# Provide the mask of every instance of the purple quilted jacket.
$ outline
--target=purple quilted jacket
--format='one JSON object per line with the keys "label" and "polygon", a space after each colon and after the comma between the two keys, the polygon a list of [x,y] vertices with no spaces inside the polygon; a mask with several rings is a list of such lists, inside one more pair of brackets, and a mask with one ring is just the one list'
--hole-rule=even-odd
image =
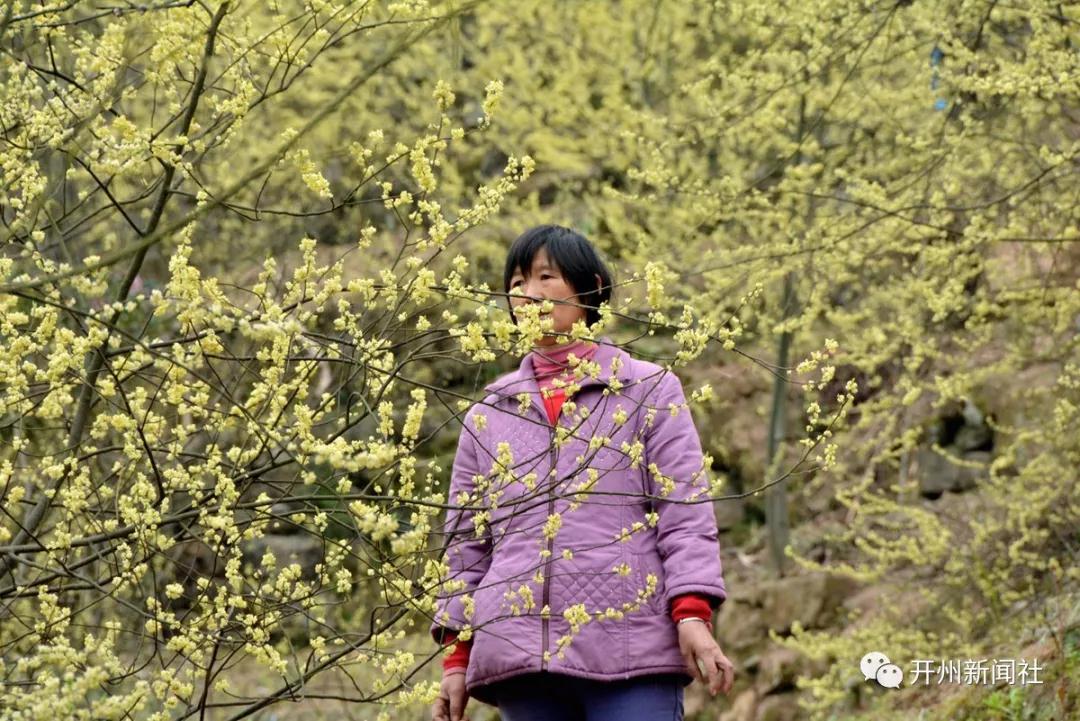
{"label": "purple quilted jacket", "polygon": [[653,673],[686,673],[668,603],[677,595],[690,592],[705,594],[718,606],[726,597],[718,548],[716,524],[700,442],[678,378],[655,364],[635,359],[604,338],[593,359],[601,371],[580,381],[581,388],[566,402],[555,429],[549,424],[529,356],[513,371],[486,387],[487,396],[468,411],[454,462],[445,530],[451,587],[440,593],[431,632],[440,641],[443,629],[471,628],[474,639],[465,684],[471,696],[491,703],[488,684],[514,675],[541,670],[608,681]]}

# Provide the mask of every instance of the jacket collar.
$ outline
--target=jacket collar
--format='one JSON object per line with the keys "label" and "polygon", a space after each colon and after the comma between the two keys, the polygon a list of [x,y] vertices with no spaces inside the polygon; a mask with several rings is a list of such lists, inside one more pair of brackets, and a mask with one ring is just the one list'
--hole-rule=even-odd
{"label": "jacket collar", "polygon": [[[597,340],[598,347],[592,361],[600,365],[600,371],[597,377],[587,375],[578,382],[582,389],[594,385],[610,386],[613,377],[624,383],[631,380],[630,367],[632,360],[629,354],[618,346],[609,337],[605,336]],[[502,376],[486,386],[485,391],[505,397],[515,396],[523,392],[529,393],[538,407],[544,413],[539,386],[536,380],[530,352],[523,358],[518,369]],[[611,362],[619,358],[619,368],[613,373]]]}

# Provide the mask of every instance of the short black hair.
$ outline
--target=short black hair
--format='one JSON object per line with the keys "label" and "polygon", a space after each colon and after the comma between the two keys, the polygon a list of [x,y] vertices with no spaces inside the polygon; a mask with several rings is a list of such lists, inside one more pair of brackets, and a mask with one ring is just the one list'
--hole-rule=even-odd
{"label": "short black hair", "polygon": [[[586,312],[586,321],[590,326],[600,319],[599,306],[611,299],[613,282],[610,271],[591,242],[578,232],[563,226],[548,224],[534,227],[526,231],[513,241],[508,252],[504,272],[504,292],[509,294],[511,278],[518,267],[526,274],[532,266],[533,260],[541,248],[546,249],[547,254],[574,290]],[[600,287],[597,289],[596,276],[600,277]],[[508,294],[507,301],[509,306],[510,299]],[[511,311],[511,318],[516,321]]]}

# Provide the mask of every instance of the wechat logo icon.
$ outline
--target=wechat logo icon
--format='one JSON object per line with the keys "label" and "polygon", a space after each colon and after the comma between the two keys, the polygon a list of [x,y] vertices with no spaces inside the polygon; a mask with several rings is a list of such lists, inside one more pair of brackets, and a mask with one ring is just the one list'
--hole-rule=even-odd
{"label": "wechat logo icon", "polygon": [[874,680],[882,686],[888,688],[899,688],[903,678],[903,673],[899,666],[890,662],[889,658],[881,652],[871,652],[864,655],[860,662],[860,669],[864,676],[864,680]]}

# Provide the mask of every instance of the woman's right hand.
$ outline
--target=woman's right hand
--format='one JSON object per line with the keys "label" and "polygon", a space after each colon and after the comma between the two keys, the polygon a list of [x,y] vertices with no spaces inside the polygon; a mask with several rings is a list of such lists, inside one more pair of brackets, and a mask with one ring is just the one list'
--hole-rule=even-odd
{"label": "woman's right hand", "polygon": [[432,713],[432,721],[469,721],[464,715],[465,708],[469,698],[465,686],[465,674],[461,672],[445,674],[442,679],[439,696],[434,703]]}
{"label": "woman's right hand", "polygon": [[677,624],[680,650],[686,663],[688,673],[699,681],[708,686],[709,693],[714,696],[719,692],[729,694],[732,688],[735,674],[734,665],[722,651],[703,620],[697,619],[692,622]]}

